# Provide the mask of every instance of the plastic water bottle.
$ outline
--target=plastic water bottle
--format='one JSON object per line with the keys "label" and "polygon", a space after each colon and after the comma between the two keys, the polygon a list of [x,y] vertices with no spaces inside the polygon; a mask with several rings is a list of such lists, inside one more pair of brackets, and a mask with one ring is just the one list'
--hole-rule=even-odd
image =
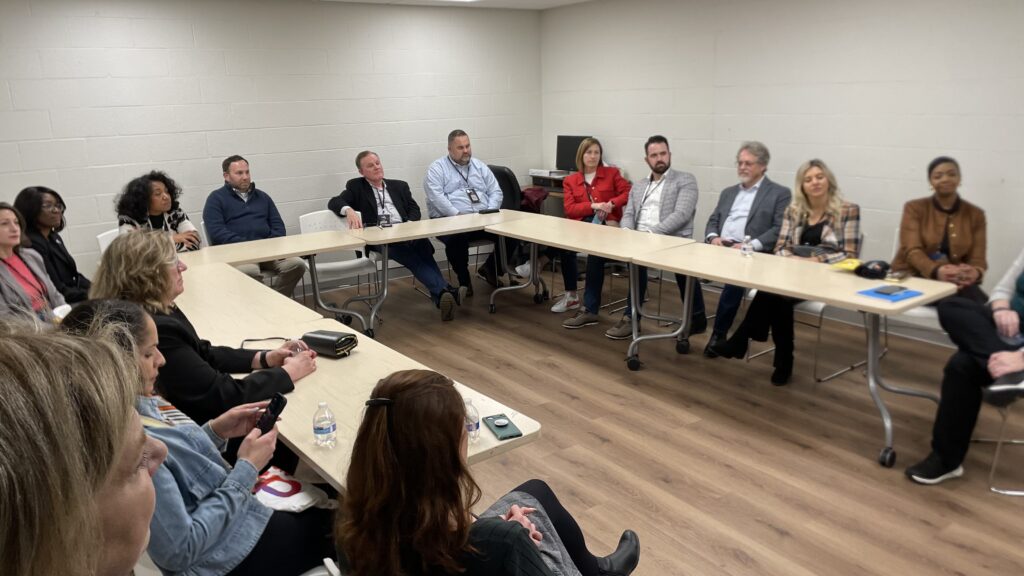
{"label": "plastic water bottle", "polygon": [[602,211],[595,211],[591,222],[597,224],[604,224],[607,214],[602,215]]}
{"label": "plastic water bottle", "polygon": [[748,235],[744,237],[740,250],[741,254],[745,257],[753,257],[755,251],[753,247],[751,237]]}
{"label": "plastic water bottle", "polygon": [[478,411],[471,399],[466,399],[465,402],[466,415],[465,420],[465,426],[470,443],[474,443],[478,440],[480,433],[480,416]]}
{"label": "plastic water bottle", "polygon": [[320,401],[313,419],[313,431],[315,443],[317,447],[333,448],[336,443],[336,421],[335,417],[329,408],[327,402]]}

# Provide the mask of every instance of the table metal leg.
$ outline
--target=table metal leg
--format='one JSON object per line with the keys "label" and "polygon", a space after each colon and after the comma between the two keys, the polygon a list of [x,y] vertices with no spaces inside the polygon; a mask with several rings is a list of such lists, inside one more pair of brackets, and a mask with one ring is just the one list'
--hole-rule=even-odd
{"label": "table metal leg", "polygon": [[[641,366],[638,353],[640,341],[670,338],[677,338],[676,352],[682,354],[689,352],[689,342],[688,338],[691,325],[693,298],[696,282],[695,276],[687,276],[683,298],[683,317],[679,319],[652,314],[648,315],[643,312],[643,303],[639,301],[639,265],[630,263],[630,292],[631,298],[634,303],[632,317],[633,339],[627,352],[627,366],[630,370],[637,371]],[[642,318],[678,323],[679,327],[672,332],[661,334],[639,335],[639,323]]]}
{"label": "table metal leg", "polygon": [[369,321],[371,326],[367,331],[367,336],[373,337],[373,326],[376,326],[376,320],[380,310],[388,294],[389,280],[389,244],[381,244],[381,251],[382,269],[381,286],[379,291],[379,295],[371,308]]}
{"label": "table metal leg", "polygon": [[347,325],[350,324],[353,317],[358,319],[363,327],[364,331],[368,331],[372,332],[372,325],[369,325],[363,315],[353,310],[344,307],[340,308],[328,303],[323,300],[319,284],[318,276],[316,268],[316,258],[314,254],[308,256],[312,288],[315,302],[317,308],[321,309],[334,313],[338,320]]}
{"label": "table metal leg", "polygon": [[868,343],[867,376],[869,391],[880,413],[883,423],[885,438],[885,444],[879,455],[878,461],[883,466],[892,468],[896,459],[896,453],[893,447],[893,429],[891,416],[880,394],[880,388],[893,393],[929,399],[937,403],[940,397],[933,393],[907,388],[897,387],[886,384],[881,375],[881,358],[884,352],[881,345],[880,324],[880,318],[878,314],[868,313],[865,318],[868,325]]}
{"label": "table metal leg", "polygon": [[[538,259],[539,247],[537,243],[530,243],[530,260],[531,264],[529,277],[525,282],[518,284],[511,284],[511,274],[508,274],[510,286],[495,289],[491,294],[490,299],[489,310],[492,314],[496,312],[496,298],[499,293],[509,291],[520,290],[531,285],[535,286],[534,302],[539,304],[545,300],[547,296],[547,290],[543,288],[544,284],[538,266]],[[507,260],[505,237],[499,235],[498,247],[501,263],[505,270],[509,270]]]}

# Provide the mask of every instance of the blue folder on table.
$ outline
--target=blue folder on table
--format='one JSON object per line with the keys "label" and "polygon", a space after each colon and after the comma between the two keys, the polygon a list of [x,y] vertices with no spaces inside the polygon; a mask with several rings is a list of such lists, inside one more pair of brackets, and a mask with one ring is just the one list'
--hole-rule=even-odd
{"label": "blue folder on table", "polygon": [[893,302],[897,302],[922,295],[922,292],[908,289],[897,292],[893,294],[886,294],[877,292],[878,289],[893,286],[890,284],[885,285],[865,290],[859,291],[858,294],[881,299]]}

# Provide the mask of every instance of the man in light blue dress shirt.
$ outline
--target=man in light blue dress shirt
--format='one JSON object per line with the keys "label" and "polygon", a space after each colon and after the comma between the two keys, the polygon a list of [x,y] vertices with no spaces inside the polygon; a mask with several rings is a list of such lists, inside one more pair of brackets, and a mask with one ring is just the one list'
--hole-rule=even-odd
{"label": "man in light blue dress shirt", "polygon": [[[503,196],[502,190],[487,164],[473,157],[469,136],[462,130],[457,129],[448,134],[448,154],[436,160],[429,166],[424,182],[429,218],[453,217],[460,215],[476,213],[484,210],[501,208]],[[446,248],[446,256],[452,268],[456,273],[460,286],[466,287],[467,295],[472,295],[472,285],[468,268],[469,260],[469,243],[474,240],[482,239],[498,241],[494,235],[480,231],[438,237]],[[498,277],[505,275],[493,251],[477,272],[478,276],[493,286],[499,286]]]}

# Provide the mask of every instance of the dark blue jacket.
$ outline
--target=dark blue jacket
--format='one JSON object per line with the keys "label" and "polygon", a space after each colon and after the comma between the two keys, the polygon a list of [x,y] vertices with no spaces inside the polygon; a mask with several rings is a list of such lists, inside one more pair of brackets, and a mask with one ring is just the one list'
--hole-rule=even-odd
{"label": "dark blue jacket", "polygon": [[207,199],[203,212],[203,220],[211,245],[229,244],[239,242],[285,236],[286,230],[282,219],[272,199],[264,192],[257,189],[253,183],[248,202],[243,201],[226,182],[223,187],[210,193]]}

